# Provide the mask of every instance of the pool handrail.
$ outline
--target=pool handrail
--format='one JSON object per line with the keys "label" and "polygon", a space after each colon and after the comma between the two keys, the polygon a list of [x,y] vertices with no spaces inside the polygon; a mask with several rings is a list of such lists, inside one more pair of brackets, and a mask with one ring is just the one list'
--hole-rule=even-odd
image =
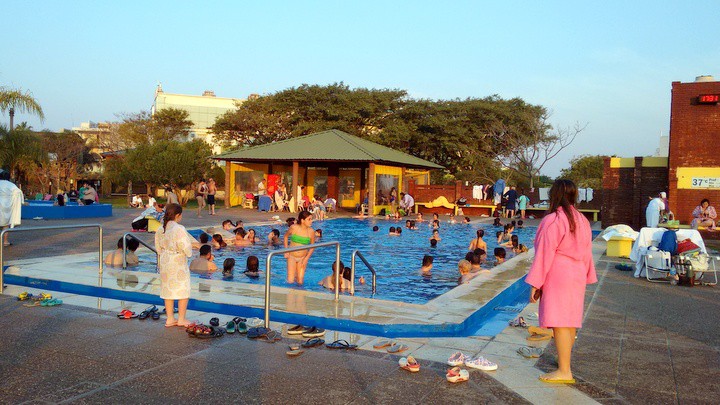
{"label": "pool handrail", "polygon": [[98,256],[99,262],[99,274],[103,274],[103,230],[101,224],[79,224],[75,225],[68,225],[46,226],[35,227],[7,228],[0,231],[0,294],[2,294],[4,289],[3,277],[4,273],[4,237],[6,233],[13,232],[18,232],[38,230],[52,230],[65,229],[98,227],[99,233]]}
{"label": "pool handrail", "polygon": [[130,237],[136,240],[141,244],[156,254],[156,264],[159,259],[157,250],[145,242],[138,238],[132,233],[128,232],[123,235],[123,256],[122,265],[123,269],[127,269],[126,253],[127,255],[127,237]]}
{"label": "pool handrail", "polygon": [[361,261],[365,264],[372,274],[372,295],[376,294],[376,272],[373,266],[371,265],[360,251],[356,249],[352,252],[351,261],[351,275],[350,273],[351,281],[351,294],[355,295],[354,294],[355,269],[356,257],[360,257]]}
{"label": "pool handrail", "polygon": [[[339,267],[340,259],[340,243],[337,241],[328,241],[306,245],[296,246],[270,251],[266,259],[266,279],[265,292],[264,315],[265,316],[264,325],[266,328],[270,328],[270,302],[271,280],[271,260],[274,255],[323,247],[336,246],[336,262]],[[339,301],[339,293],[340,271],[335,271],[335,301]]]}

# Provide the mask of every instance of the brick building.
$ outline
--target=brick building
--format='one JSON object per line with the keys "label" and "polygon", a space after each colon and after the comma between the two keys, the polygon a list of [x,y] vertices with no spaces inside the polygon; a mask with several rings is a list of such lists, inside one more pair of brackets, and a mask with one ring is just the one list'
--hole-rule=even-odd
{"label": "brick building", "polygon": [[691,213],[703,198],[708,198],[716,209],[720,209],[720,102],[720,83],[711,77],[702,76],[692,83],[673,82],[670,129],[669,168],[669,194],[670,208],[682,223],[690,223]]}
{"label": "brick building", "polygon": [[716,208],[720,208],[720,102],[720,83],[709,76],[701,76],[691,83],[672,82],[671,115],[668,157],[605,158],[603,180],[602,223],[603,227],[621,223],[627,224],[637,229],[645,225],[645,211],[649,197],[667,190],[670,207],[682,224],[690,224],[691,212],[703,198],[708,198]]}

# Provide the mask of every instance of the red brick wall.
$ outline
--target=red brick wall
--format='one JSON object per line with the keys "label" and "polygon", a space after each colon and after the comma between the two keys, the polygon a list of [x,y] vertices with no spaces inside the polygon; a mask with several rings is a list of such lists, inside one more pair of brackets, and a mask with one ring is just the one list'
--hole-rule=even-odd
{"label": "red brick wall", "polygon": [[649,197],[657,195],[660,191],[667,191],[668,177],[668,169],[663,167],[642,167],[642,157],[635,157],[635,167],[625,168],[610,168],[610,157],[605,157],[604,163],[601,218],[603,227],[619,224],[626,224],[638,230],[645,225],[645,210],[649,201]]}
{"label": "red brick wall", "polygon": [[670,129],[669,180],[669,200],[671,209],[682,223],[689,223],[691,219],[691,212],[703,198],[708,198],[716,209],[720,209],[720,190],[684,189],[677,189],[677,167],[720,167],[720,105],[698,105],[696,101],[699,94],[720,94],[720,82],[714,82],[684,83],[672,82],[672,99]]}

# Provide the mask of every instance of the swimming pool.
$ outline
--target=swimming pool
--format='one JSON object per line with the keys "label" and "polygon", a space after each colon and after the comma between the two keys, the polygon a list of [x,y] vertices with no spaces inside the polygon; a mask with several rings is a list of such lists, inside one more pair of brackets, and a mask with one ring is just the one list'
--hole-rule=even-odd
{"label": "swimming pool", "polygon": [[[458,273],[457,262],[465,257],[469,243],[475,238],[477,229],[485,229],[490,260],[482,266],[493,268],[492,252],[497,245],[494,233],[502,228],[485,224],[458,224],[442,223],[439,232],[442,239],[435,248],[430,247],[429,240],[432,230],[427,223],[420,223],[417,230],[403,229],[402,236],[388,236],[390,226],[404,226],[404,221],[397,222],[385,220],[340,218],[326,221],[314,221],[313,228],[323,230],[323,241],[339,241],[341,246],[341,259],[348,267],[353,249],[359,249],[377,271],[377,292],[373,297],[383,299],[421,304],[439,296],[457,286]],[[286,261],[281,255],[272,259],[272,285],[290,288],[330,292],[317,283],[332,273],[331,266],[335,256],[334,248],[323,248],[315,251],[309,263],[304,286],[291,285],[286,282]],[[264,243],[248,247],[229,247],[215,251],[215,261],[220,268],[225,258],[232,257],[237,261],[234,279],[227,281],[265,285],[264,273],[259,279],[249,278],[242,273],[248,256],[255,255],[260,259],[262,274],[269,249]],[[153,254],[141,254],[141,266],[129,269],[155,273],[155,258]],[[536,228],[529,227],[515,230],[521,243],[531,248]],[[288,228],[283,224],[276,226],[247,226],[246,229],[255,229],[258,236],[265,241],[271,229],[276,228],[283,234]],[[434,264],[431,277],[422,277],[419,272],[424,254],[434,256]],[[372,293],[370,284],[360,285],[356,282],[355,295],[369,297]],[[370,273],[358,259],[355,276],[363,276],[370,283]],[[193,275],[193,277],[222,280],[222,272],[217,272],[208,277]],[[377,233],[371,230],[376,224],[380,229]],[[508,251],[508,258],[512,257],[512,253]]]}

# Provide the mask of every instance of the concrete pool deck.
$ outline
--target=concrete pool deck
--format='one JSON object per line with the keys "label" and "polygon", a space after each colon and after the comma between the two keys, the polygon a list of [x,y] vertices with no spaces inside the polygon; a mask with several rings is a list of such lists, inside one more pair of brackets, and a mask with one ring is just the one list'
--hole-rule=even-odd
{"label": "concrete pool deck", "polygon": [[[206,342],[186,337],[182,330],[162,328],[162,321],[118,321],[113,312],[80,307],[26,308],[7,296],[0,297],[0,339],[8,344],[0,346],[0,401],[14,403],[32,400],[43,402],[136,402],[141,403],[217,401],[233,402],[428,403],[444,402],[545,403],[653,403],[714,402],[718,395],[720,331],[717,289],[709,287],[687,288],[645,283],[613,269],[615,260],[602,256],[604,243],[596,242],[595,250],[600,282],[588,290],[587,322],[578,339],[573,366],[581,382],[574,387],[549,387],[536,380],[542,368],[552,367],[554,352],[552,344],[538,363],[516,355],[515,350],[526,343],[524,330],[510,327],[494,337],[400,339],[420,361],[424,369],[416,375],[397,369],[397,356],[371,349],[376,337],[329,331],[326,340],[345,339],[360,345],[362,350],[352,353],[339,353],[324,349],[312,349],[295,360],[283,355],[289,338],[275,345],[249,341],[232,335]],[[455,350],[486,355],[501,366],[496,372],[472,371],[469,384],[452,385],[444,381],[444,361]],[[58,244],[52,248],[65,253],[79,253],[81,247]],[[101,308],[121,307],[123,303],[102,300]],[[14,254],[24,248],[20,235],[13,235],[17,240]],[[206,321],[210,314],[195,313],[192,315]],[[537,311],[533,306],[526,307],[524,315]],[[36,252],[26,251],[26,257],[38,256]],[[10,286],[7,295],[19,292]],[[282,329],[283,325],[272,324],[273,328]]]}

